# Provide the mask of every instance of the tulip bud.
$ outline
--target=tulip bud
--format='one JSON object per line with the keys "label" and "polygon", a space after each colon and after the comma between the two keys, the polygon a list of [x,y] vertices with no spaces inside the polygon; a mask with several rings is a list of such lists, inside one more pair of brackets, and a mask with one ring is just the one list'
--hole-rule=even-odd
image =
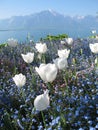
{"label": "tulip bud", "polygon": [[68,58],[70,51],[70,50],[65,49],[63,50],[58,50],[58,56],[61,58]]}
{"label": "tulip bud", "polygon": [[16,39],[10,38],[9,40],[8,38],[7,44],[8,42],[8,46],[12,47],[16,47],[18,45],[18,41]]}
{"label": "tulip bud", "polygon": [[34,101],[34,106],[36,109],[37,110],[41,111],[46,109],[49,105],[50,104],[49,97],[48,92],[49,94],[49,90],[47,90],[43,92],[45,93],[43,94],[42,94],[36,97]]}
{"label": "tulip bud", "polygon": [[24,86],[26,82],[26,78],[25,75],[24,75],[20,73],[20,74],[15,75],[13,78],[14,81],[17,86],[20,87]]}
{"label": "tulip bud", "polygon": [[26,63],[30,63],[33,62],[34,58],[34,53],[29,52],[26,54],[21,54],[21,55],[23,59]]}
{"label": "tulip bud", "polygon": [[56,68],[55,64],[47,63],[49,64],[41,64],[38,69],[38,67],[35,67],[36,70],[39,75],[43,81],[48,82],[53,82],[55,79],[57,75],[57,66]]}
{"label": "tulip bud", "polygon": [[66,42],[61,40],[60,43],[62,44],[66,44]]}
{"label": "tulip bud", "polygon": [[38,52],[43,54],[46,53],[47,49],[47,47],[46,43],[41,44],[43,43],[36,43],[35,49],[36,48]]}
{"label": "tulip bud", "polygon": [[67,38],[65,39],[68,45],[72,45],[73,41],[73,39],[71,38]]}
{"label": "tulip bud", "polygon": [[98,54],[98,43],[93,43],[95,44],[89,44],[89,46],[91,50],[94,54]]}
{"label": "tulip bud", "polygon": [[67,67],[68,67],[67,59],[65,58],[57,58],[53,60],[54,63],[58,69],[62,70],[66,68]]}

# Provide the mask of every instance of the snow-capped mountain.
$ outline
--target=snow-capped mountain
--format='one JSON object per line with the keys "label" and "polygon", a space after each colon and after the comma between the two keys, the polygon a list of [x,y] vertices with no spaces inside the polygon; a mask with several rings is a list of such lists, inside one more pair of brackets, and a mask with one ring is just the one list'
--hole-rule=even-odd
{"label": "snow-capped mountain", "polygon": [[98,32],[98,18],[97,18],[94,16],[89,15],[87,16],[77,16],[73,17],[69,16],[65,16],[50,9],[48,10],[47,10],[36,13],[30,15],[22,16],[14,16],[8,19],[6,19],[0,20],[0,30],[17,30],[21,29],[25,30],[29,29],[27,30],[34,30],[36,29],[41,30],[42,28],[43,32],[45,29],[50,29],[58,31],[59,30],[65,31],[65,33],[67,32],[71,32],[73,33],[78,32],[76,33],[81,32],[79,33],[83,32],[88,31],[88,32],[94,29],[96,29]]}

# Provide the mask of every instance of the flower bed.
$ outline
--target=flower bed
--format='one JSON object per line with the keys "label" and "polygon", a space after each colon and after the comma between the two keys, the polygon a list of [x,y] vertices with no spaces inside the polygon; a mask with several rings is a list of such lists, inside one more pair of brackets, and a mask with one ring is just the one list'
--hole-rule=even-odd
{"label": "flower bed", "polygon": [[[2,46],[0,49],[0,118],[0,130],[42,130],[44,129],[51,130],[55,129],[60,130],[94,130],[98,128],[98,116],[97,118],[98,110],[98,94],[97,96],[98,90],[98,67],[97,60],[95,63],[95,60],[98,55],[98,50],[93,48],[93,52],[89,45],[95,41],[90,41],[87,39],[77,39],[72,41],[71,38],[71,44],[65,42],[70,40],[64,40],[62,43],[60,40],[56,41],[45,41],[42,43],[34,43],[16,44],[16,40],[11,39],[11,47],[9,43],[8,46]],[[96,48],[98,48],[98,44],[97,42]],[[12,45],[14,42],[15,41],[15,45]]]}

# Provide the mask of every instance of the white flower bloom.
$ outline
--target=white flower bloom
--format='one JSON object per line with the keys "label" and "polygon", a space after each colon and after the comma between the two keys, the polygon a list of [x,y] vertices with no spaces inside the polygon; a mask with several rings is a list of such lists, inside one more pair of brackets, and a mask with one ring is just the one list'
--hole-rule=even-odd
{"label": "white flower bloom", "polygon": [[31,43],[34,41],[31,39],[30,42]]}
{"label": "white flower bloom", "polygon": [[33,62],[34,58],[34,53],[29,52],[26,54],[21,54],[21,55],[23,59],[26,63],[30,63]]}
{"label": "white flower bloom", "polygon": [[53,60],[54,63],[58,69],[62,70],[66,68],[67,67],[68,67],[67,59],[65,58],[57,58]]}
{"label": "white flower bloom", "polygon": [[98,59],[96,57],[95,62],[96,65],[98,61],[97,62]]}
{"label": "white flower bloom", "polygon": [[89,46],[92,52],[96,54],[98,54],[98,43],[93,43],[95,44],[89,44]]}
{"label": "white flower bloom", "polygon": [[98,41],[98,35],[97,35],[95,37]]}
{"label": "white flower bloom", "polygon": [[17,86],[20,87],[24,86],[26,82],[26,79],[25,74],[24,76],[21,72],[20,74],[15,75],[13,78],[14,81]]}
{"label": "white flower bloom", "polygon": [[36,46],[35,47],[39,53],[46,53],[47,49],[47,47],[46,43],[36,43]]}
{"label": "white flower bloom", "polygon": [[61,58],[68,58],[70,51],[70,50],[65,49],[63,50],[58,50],[58,56]]}
{"label": "white flower bloom", "polygon": [[66,42],[61,40],[60,43],[62,44],[66,44]]}
{"label": "white flower bloom", "polygon": [[35,67],[35,69],[43,81],[48,82],[53,82],[55,79],[57,75],[57,66],[56,68],[55,64],[47,63],[49,64],[41,64],[38,69],[38,67]]}
{"label": "white flower bloom", "polygon": [[49,106],[50,102],[48,92],[49,94],[49,90],[44,91],[44,94],[42,94],[36,97],[34,101],[34,107],[37,108],[35,109],[40,111],[44,110]]}
{"label": "white flower bloom", "polygon": [[92,30],[92,34],[95,34],[96,32],[96,30]]}
{"label": "white flower bloom", "polygon": [[65,39],[68,45],[72,45],[73,41],[73,38],[67,38]]}
{"label": "white flower bloom", "polygon": [[15,39],[11,38],[7,40],[8,45],[11,47],[16,47],[18,45],[18,41]]}

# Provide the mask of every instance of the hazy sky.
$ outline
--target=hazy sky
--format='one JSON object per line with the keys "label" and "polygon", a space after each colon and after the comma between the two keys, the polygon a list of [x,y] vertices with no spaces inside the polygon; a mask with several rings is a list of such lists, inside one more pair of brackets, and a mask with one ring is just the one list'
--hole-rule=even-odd
{"label": "hazy sky", "polygon": [[74,16],[75,15],[86,15],[90,14],[95,16],[98,11],[98,0],[0,0],[0,19],[3,18],[8,18],[12,16],[25,15],[32,14],[36,12],[39,12],[43,10],[51,9],[62,14]]}

